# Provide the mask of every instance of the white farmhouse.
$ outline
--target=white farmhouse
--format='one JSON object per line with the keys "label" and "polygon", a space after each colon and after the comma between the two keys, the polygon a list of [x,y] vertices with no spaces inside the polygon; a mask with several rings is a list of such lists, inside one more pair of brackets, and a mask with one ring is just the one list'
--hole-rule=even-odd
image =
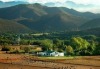
{"label": "white farmhouse", "polygon": [[39,52],[38,55],[43,56],[64,56],[64,55],[63,51],[62,53],[54,51],[47,51],[45,52]]}

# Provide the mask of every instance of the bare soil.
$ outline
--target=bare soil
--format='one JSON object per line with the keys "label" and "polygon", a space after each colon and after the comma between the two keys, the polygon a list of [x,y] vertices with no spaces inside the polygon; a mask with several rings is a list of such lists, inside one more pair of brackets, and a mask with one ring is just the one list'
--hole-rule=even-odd
{"label": "bare soil", "polygon": [[24,55],[22,54],[23,55],[19,54],[0,54],[0,69],[100,69],[100,56],[88,56],[79,58],[69,59],[54,59],[56,60],[52,59],[54,60],[48,59],[41,59],[35,56]]}

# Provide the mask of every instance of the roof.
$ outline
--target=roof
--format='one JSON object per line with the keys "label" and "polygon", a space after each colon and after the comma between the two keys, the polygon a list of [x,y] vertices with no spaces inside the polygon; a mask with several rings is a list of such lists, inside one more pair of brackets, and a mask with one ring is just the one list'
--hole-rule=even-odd
{"label": "roof", "polygon": [[52,53],[57,51],[46,51],[46,53]]}

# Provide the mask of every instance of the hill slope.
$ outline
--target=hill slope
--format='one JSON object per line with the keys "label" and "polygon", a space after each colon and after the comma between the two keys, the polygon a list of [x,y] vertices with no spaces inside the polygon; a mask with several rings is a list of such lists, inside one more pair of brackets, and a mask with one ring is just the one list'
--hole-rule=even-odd
{"label": "hill slope", "polygon": [[87,29],[96,28],[100,27],[100,18],[96,19],[94,19],[89,21],[82,25],[81,26],[80,28],[83,29]]}
{"label": "hill slope", "polygon": [[41,8],[42,6],[38,4],[31,4],[33,5],[29,4],[30,5],[24,4],[20,4],[22,5],[18,5],[7,8],[1,8],[0,11],[0,18],[7,19],[19,19],[23,18],[34,19],[34,20],[40,17],[41,16],[46,14],[46,12],[44,12]]}
{"label": "hill slope", "polygon": [[86,19],[74,16],[70,14],[62,13],[58,13],[53,15],[48,15],[42,16],[39,20],[35,21],[29,20],[21,20],[17,22],[20,23],[32,29],[42,32],[46,32],[61,31],[65,31],[78,30],[78,26],[79,26],[88,20],[86,20]]}
{"label": "hill slope", "polygon": [[[16,26],[17,23],[18,24],[20,28],[24,26],[24,28],[27,28],[35,31],[42,32],[47,32],[62,31],[67,31],[78,30],[81,25],[84,29],[85,28],[84,23],[85,23],[91,19],[99,17],[99,13],[97,17],[97,14],[89,13],[83,13],[75,11],[75,10],[62,7],[51,7],[43,6],[39,4],[35,3],[37,4],[23,4],[10,7],[6,8],[1,8],[0,11],[0,18],[7,19],[8,19],[13,22],[13,21],[17,21],[16,22],[16,25],[15,22],[12,24]],[[85,16],[85,15],[89,15],[90,16]],[[8,27],[10,26],[5,26]],[[6,24],[5,22],[4,24]]]}
{"label": "hill slope", "polygon": [[29,32],[30,30],[26,27],[23,25],[17,23],[13,21],[2,19],[0,19],[0,33],[4,32],[8,32],[21,33]]}
{"label": "hill slope", "polygon": [[50,14],[63,13],[61,12],[66,13],[67,13],[72,15],[81,17],[89,19],[98,18],[100,17],[100,14],[95,14],[88,12],[84,12],[86,13],[79,12],[75,10],[63,7],[49,7],[41,5],[37,3],[33,4],[22,4],[10,7],[6,8],[1,8],[0,11],[0,18],[11,19],[26,18],[30,18],[36,20],[34,19],[40,18],[38,17],[45,15]]}

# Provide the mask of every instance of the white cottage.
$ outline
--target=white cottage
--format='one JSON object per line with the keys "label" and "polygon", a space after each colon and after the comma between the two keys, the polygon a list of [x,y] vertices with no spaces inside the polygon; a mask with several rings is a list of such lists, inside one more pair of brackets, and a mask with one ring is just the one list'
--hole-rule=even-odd
{"label": "white cottage", "polygon": [[39,52],[38,55],[43,56],[64,56],[64,55],[63,51],[62,53],[54,51],[47,51],[45,52]]}

